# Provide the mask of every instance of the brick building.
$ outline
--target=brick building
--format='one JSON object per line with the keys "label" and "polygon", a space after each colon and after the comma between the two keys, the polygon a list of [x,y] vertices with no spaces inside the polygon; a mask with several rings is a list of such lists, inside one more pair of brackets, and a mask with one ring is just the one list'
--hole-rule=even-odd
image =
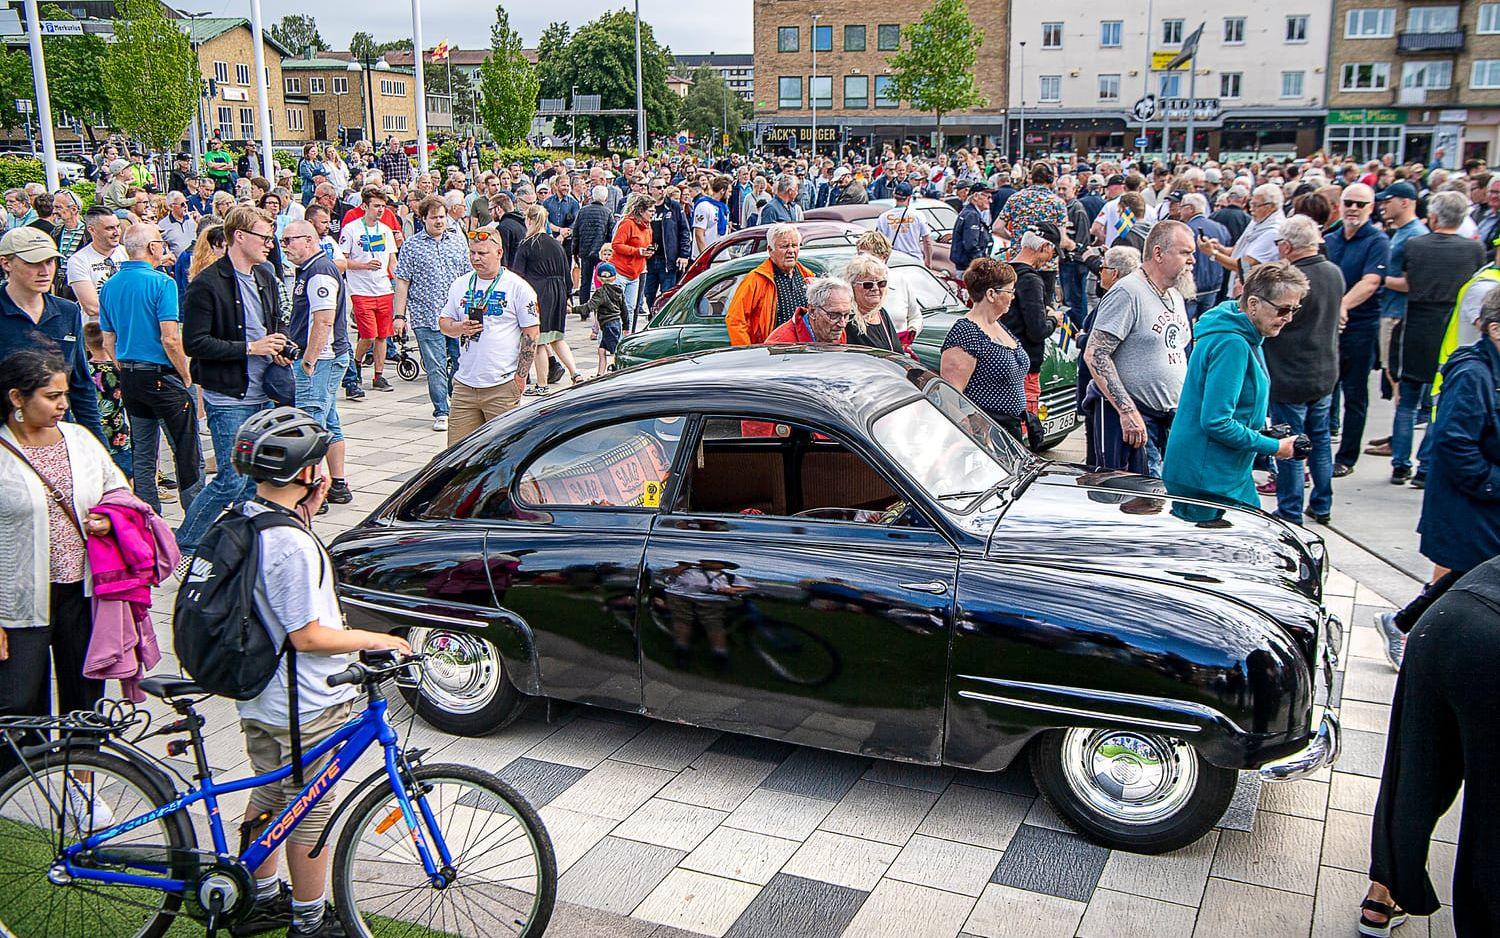
{"label": "brick building", "polygon": [[1460,165],[1465,158],[1497,159],[1500,140],[1500,3],[1465,0],[1443,4],[1358,0],[1336,0],[1328,73],[1329,114],[1325,142],[1330,149],[1367,158],[1391,152],[1399,160],[1418,160],[1429,163],[1440,148],[1445,166]]}
{"label": "brick building", "polygon": [[[229,143],[259,138],[258,108],[259,90],[253,75],[253,36],[248,19],[233,17],[199,17],[181,22],[197,50],[200,69],[206,83],[212,79],[213,95],[204,99],[202,106],[203,119],[210,134],[217,134]],[[262,37],[273,142],[296,142],[308,140],[306,107],[300,102],[288,103],[283,91],[282,60],[290,52],[268,37]]]}
{"label": "brick building", "polygon": [[284,92],[306,101],[308,139],[329,140],[347,139],[351,143],[361,137],[370,121],[370,99],[366,89],[373,92],[375,130],[373,137],[378,143],[389,133],[404,139],[414,139],[416,131],[416,107],[415,80],[411,69],[392,66],[383,59],[377,60],[367,72],[364,66],[347,58],[347,54],[324,52],[286,58],[280,64],[285,76]]}
{"label": "brick building", "polygon": [[[903,27],[921,17],[922,7],[872,6],[852,0],[754,0],[754,113],[758,133],[764,142],[807,145],[811,139],[814,99],[819,149],[842,146],[879,148],[880,144],[912,140],[927,144],[934,129],[934,115],[918,111],[889,94],[889,57],[900,48]],[[971,4],[970,16],[985,35],[974,76],[987,101],[986,107],[944,116],[944,133],[994,146],[1004,134],[1007,87],[1005,52],[1009,41],[1008,3],[988,2]],[[817,49],[817,71],[813,71],[813,49]]]}

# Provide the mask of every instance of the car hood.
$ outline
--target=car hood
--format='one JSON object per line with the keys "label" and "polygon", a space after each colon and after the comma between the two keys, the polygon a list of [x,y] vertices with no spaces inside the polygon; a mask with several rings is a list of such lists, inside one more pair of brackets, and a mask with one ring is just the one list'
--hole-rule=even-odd
{"label": "car hood", "polygon": [[1038,477],[1020,493],[995,524],[986,553],[991,559],[1020,560],[1044,572],[1049,567],[1095,570],[1102,574],[1147,579],[1191,587],[1255,608],[1284,623],[1290,620],[1303,624],[1318,619],[1323,562],[1322,542],[1260,512],[1197,500],[1166,497],[1159,481],[1124,473],[1091,471],[1075,466],[1047,462]]}

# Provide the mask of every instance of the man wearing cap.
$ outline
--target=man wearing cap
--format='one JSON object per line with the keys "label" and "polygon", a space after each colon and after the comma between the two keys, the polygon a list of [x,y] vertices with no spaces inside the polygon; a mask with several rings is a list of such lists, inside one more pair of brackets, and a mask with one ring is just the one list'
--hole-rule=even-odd
{"label": "man wearing cap", "polygon": [[[1391,340],[1399,323],[1404,320],[1407,306],[1407,283],[1405,277],[1398,274],[1405,269],[1405,248],[1407,240],[1429,233],[1429,228],[1416,216],[1417,192],[1410,183],[1402,181],[1388,186],[1376,196],[1376,202],[1381,204],[1390,245],[1388,270],[1398,275],[1386,277],[1380,296],[1380,314],[1377,356],[1380,369],[1386,372],[1388,368]],[[1390,456],[1390,439],[1382,441],[1373,441],[1365,451],[1369,455]]]}
{"label": "man wearing cap", "polygon": [[1093,241],[1106,247],[1111,246],[1116,239],[1123,236],[1128,230],[1128,225],[1122,226],[1120,218],[1119,198],[1128,188],[1127,179],[1124,175],[1116,173],[1108,177],[1105,182],[1104,202],[1091,227],[1091,236]]}
{"label": "man wearing cap", "polygon": [[993,237],[988,217],[991,190],[983,183],[975,183],[970,190],[969,199],[955,221],[951,239],[950,257],[958,273],[961,277],[974,259],[989,256],[993,247]]}
{"label": "man wearing cap", "polygon": [[127,194],[129,189],[136,187],[130,162],[122,158],[117,158],[108,164],[107,170],[110,181],[105,185],[99,195],[101,204],[112,211],[129,210],[132,206],[132,201]]}
{"label": "man wearing cap", "polygon": [[234,192],[234,162],[232,156],[224,146],[222,139],[214,137],[203,157],[203,162],[207,176],[213,181],[216,190]]}
{"label": "man wearing cap", "polygon": [[923,258],[925,266],[932,267],[932,240],[930,228],[922,217],[911,205],[912,188],[907,182],[899,182],[892,188],[895,206],[881,215],[876,222],[875,230],[886,237],[891,242],[894,249],[911,256]]}
{"label": "man wearing cap", "polygon": [[168,192],[179,192],[185,197],[191,194],[194,178],[191,167],[192,160],[190,154],[180,152],[176,154],[174,165],[169,174]]}
{"label": "man wearing cap", "polygon": [[83,334],[83,318],[78,304],[51,294],[59,252],[54,241],[38,229],[23,227],[6,233],[0,240],[0,268],[8,280],[0,293],[0,359],[19,349],[45,348],[60,355],[68,366],[70,419],[86,428],[107,445],[100,421],[97,393],[88,364]]}

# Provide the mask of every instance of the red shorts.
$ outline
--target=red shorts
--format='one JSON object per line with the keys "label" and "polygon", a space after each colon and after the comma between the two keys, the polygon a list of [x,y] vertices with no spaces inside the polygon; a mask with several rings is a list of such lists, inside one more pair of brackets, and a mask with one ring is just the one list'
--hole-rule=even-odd
{"label": "red shorts", "polygon": [[393,325],[393,313],[394,297],[392,293],[381,296],[371,296],[351,295],[352,306],[358,337],[362,339],[380,339],[390,337],[394,334]]}
{"label": "red shorts", "polygon": [[1024,380],[1024,388],[1027,411],[1034,414],[1038,412],[1040,401],[1040,373],[1028,373]]}

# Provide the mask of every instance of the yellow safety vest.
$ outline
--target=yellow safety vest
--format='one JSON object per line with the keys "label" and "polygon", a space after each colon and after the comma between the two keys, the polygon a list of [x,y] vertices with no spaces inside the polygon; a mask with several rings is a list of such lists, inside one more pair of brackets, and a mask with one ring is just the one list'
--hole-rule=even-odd
{"label": "yellow safety vest", "polygon": [[1460,290],[1439,350],[1438,361],[1438,370],[1431,385],[1431,396],[1433,400],[1433,412],[1436,413],[1436,401],[1442,382],[1442,366],[1457,348],[1461,323],[1460,318],[1463,305],[1468,290],[1478,282],[1488,281],[1500,284],[1500,268],[1492,263],[1480,269],[1464,285]]}

